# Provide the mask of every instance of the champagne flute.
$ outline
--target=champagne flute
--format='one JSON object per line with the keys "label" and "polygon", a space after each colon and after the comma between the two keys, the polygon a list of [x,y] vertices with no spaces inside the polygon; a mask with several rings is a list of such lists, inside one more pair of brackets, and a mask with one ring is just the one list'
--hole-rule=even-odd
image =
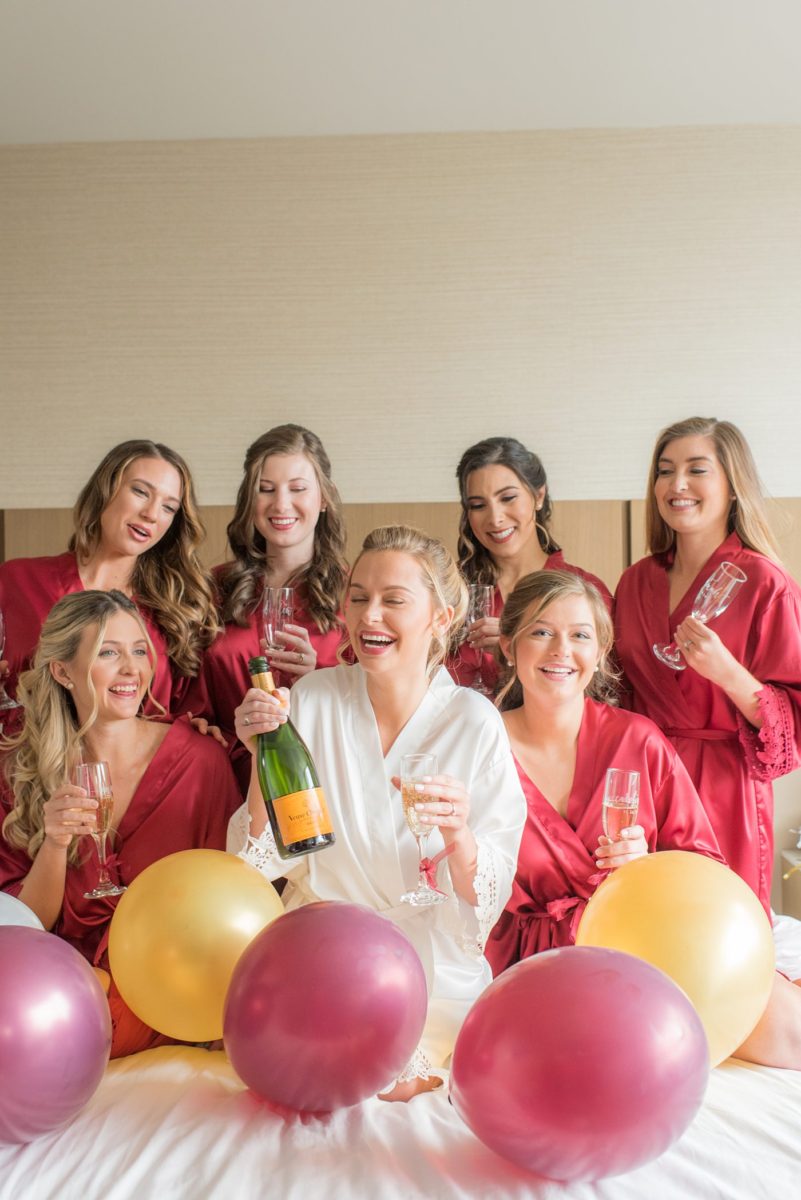
{"label": "champagne flute", "polygon": [[268,650],[277,650],[282,648],[276,643],[276,634],[284,631],[286,623],[292,619],[294,608],[294,589],[290,587],[268,587],[264,590],[262,610],[263,616],[264,634]]}
{"label": "champagne flute", "polygon": [[[490,585],[470,583],[469,588],[469,600],[466,618],[466,625],[468,629],[477,622],[492,615],[494,594],[494,588]],[[479,665],[476,674],[470,686],[481,694],[491,696],[491,690],[483,681],[481,670],[481,665],[483,661],[483,652],[478,648]]]}
{"label": "champagne flute", "polygon": [[640,775],[638,771],[630,771],[612,767],[607,770],[602,808],[602,819],[604,834],[613,841],[621,840],[622,831],[636,824],[638,810]]}
{"label": "champagne flute", "polygon": [[444,893],[430,886],[424,865],[427,843],[434,827],[420,822],[420,815],[415,808],[416,803],[424,802],[434,798],[416,790],[416,785],[424,782],[424,777],[436,775],[437,771],[437,759],[433,754],[411,754],[402,756],[400,769],[402,802],[406,822],[417,843],[420,862],[417,887],[401,896],[401,902],[420,907],[438,904],[448,899]]}
{"label": "champagne flute", "polygon": [[[18,701],[10,697],[6,691],[1,679],[0,681],[0,711],[13,709],[21,706]],[[5,647],[5,625],[2,610],[0,610],[0,660],[3,659]]]}
{"label": "champagne flute", "polygon": [[[739,568],[730,562],[722,562],[719,566],[700,588],[694,600],[691,615],[696,619],[705,624],[725,611],[747,578],[746,574]],[[686,663],[682,662],[680,649],[674,641],[669,644],[654,644],[652,648],[655,655],[662,663],[678,671],[686,669]]]}
{"label": "champagne flute", "polygon": [[108,870],[106,855],[106,843],[113,813],[113,796],[108,765],[106,762],[81,762],[74,766],[71,775],[71,782],[87,791],[88,796],[96,800],[98,804],[96,811],[96,831],[91,835],[97,847],[99,863],[99,872],[98,883],[94,889],[83,894],[85,898],[96,898],[120,895],[127,889],[111,881]]}

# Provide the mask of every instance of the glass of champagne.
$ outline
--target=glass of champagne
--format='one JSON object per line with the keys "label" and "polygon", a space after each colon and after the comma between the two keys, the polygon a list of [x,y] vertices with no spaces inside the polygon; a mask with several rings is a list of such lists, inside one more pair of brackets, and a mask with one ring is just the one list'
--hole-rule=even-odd
{"label": "glass of champagne", "polygon": [[[730,562],[723,562],[706,581],[699,590],[694,600],[691,615],[704,624],[722,614],[728,607],[747,578],[746,574],[739,568]],[[681,661],[681,652],[675,641],[668,644],[654,644],[652,648],[655,655],[661,662],[675,670],[680,671],[686,669],[686,663]]]}
{"label": "glass of champagne", "polygon": [[424,782],[425,777],[437,774],[437,757],[432,754],[410,754],[401,757],[401,791],[404,814],[408,827],[416,839],[420,862],[417,887],[401,896],[401,902],[421,907],[439,904],[447,899],[445,893],[431,887],[422,864],[425,860],[427,843],[434,827],[421,822],[414,805],[434,798],[416,790],[416,785]]}
{"label": "glass of champagne", "polygon": [[294,609],[294,589],[290,587],[268,587],[264,590],[262,611],[263,615],[264,634],[268,650],[277,650],[281,648],[276,641],[276,634],[284,631],[286,623],[291,621]]}
{"label": "glass of champagne", "polygon": [[108,765],[106,762],[81,762],[72,767],[71,782],[86,791],[88,796],[97,801],[96,818],[97,830],[91,835],[98,849],[99,869],[98,883],[94,889],[84,894],[84,898],[96,898],[120,895],[126,890],[124,886],[114,883],[110,878],[107,865],[106,852],[106,844],[113,813],[113,796]]}
{"label": "glass of champagne", "polygon": [[607,769],[602,809],[602,820],[604,834],[613,841],[621,840],[622,831],[636,824],[638,811],[640,776],[639,772],[613,768]]}
{"label": "glass of champagne", "polygon": [[[19,703],[8,695],[0,678],[0,711],[21,707]],[[5,642],[5,625],[2,610],[0,610],[0,660],[4,658]]]}
{"label": "glass of champagne", "polygon": [[[469,629],[472,625],[485,618],[492,616],[494,590],[491,585],[487,585],[471,583],[469,587],[469,600],[465,626]],[[491,695],[491,690],[483,681],[481,670],[481,665],[483,661],[483,652],[478,648],[479,666],[476,674],[471,684],[472,689],[486,696]]]}

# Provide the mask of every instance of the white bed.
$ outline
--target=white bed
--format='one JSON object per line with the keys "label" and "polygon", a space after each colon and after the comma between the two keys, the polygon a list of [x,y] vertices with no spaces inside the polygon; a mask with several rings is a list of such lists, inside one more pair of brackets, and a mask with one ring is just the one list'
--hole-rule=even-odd
{"label": "white bed", "polygon": [[476,1141],[448,1103],[446,1089],[416,1098],[409,1106],[372,1100],[324,1118],[281,1118],[243,1088],[222,1053],[182,1047],[165,1047],[113,1062],[92,1101],[67,1129],[25,1146],[0,1146],[0,1200],[216,1200],[270,1198],[309,1200],[429,1198],[607,1198],[611,1200],[695,1200],[721,1197],[748,1200],[787,1200],[801,1193],[801,1073],[753,1067],[731,1060],[712,1073],[704,1106],[683,1138],[658,1160],[631,1173],[594,1184],[561,1185],[536,1178],[503,1161]]}

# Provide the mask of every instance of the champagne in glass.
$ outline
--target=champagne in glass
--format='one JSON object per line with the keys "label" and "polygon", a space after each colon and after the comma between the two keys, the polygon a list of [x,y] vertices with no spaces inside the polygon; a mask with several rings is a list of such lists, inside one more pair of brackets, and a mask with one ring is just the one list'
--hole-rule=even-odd
{"label": "champagne in glass", "polygon": [[[696,619],[705,624],[723,613],[727,608],[747,578],[746,574],[739,568],[730,562],[723,562],[706,581],[699,590],[694,600],[691,615]],[[654,644],[652,648],[655,655],[662,663],[678,671],[686,669],[686,663],[681,661],[681,652],[675,641],[668,644]]]}
{"label": "champagne in glass", "polygon": [[[21,707],[19,703],[8,695],[3,684],[2,680],[0,680],[0,711]],[[0,660],[4,658],[5,642],[5,625],[2,610],[0,610]]]}
{"label": "champagne in glass", "polygon": [[423,792],[417,792],[416,786],[437,773],[437,760],[433,754],[414,754],[401,756],[401,791],[404,815],[409,829],[416,839],[420,863],[417,886],[414,890],[403,894],[400,901],[415,906],[423,907],[441,903],[448,898],[444,893],[430,886],[423,863],[426,858],[426,846],[434,826],[422,823],[414,805],[434,798]]}
{"label": "champagne in glass", "polygon": [[106,843],[113,816],[113,795],[107,762],[82,762],[75,765],[71,774],[71,782],[86,791],[88,796],[96,800],[98,804],[96,812],[96,831],[91,835],[98,849],[99,869],[98,883],[95,888],[84,894],[84,898],[96,898],[120,895],[127,889],[123,886],[115,883],[109,877],[106,854]]}
{"label": "champagne in glass", "polygon": [[276,640],[276,634],[284,631],[286,623],[291,621],[294,609],[294,589],[290,587],[267,587],[264,592],[263,599],[263,613],[264,635],[269,650],[277,650],[281,648]]}
{"label": "champagne in glass", "polygon": [[640,775],[638,771],[631,771],[615,768],[608,768],[606,776],[602,810],[602,819],[604,834],[613,841],[620,841],[623,830],[636,824],[638,809]]}
{"label": "champagne in glass", "polygon": [[[469,600],[466,618],[466,625],[468,629],[477,622],[492,615],[494,594],[494,588],[489,585],[470,583],[469,588]],[[470,686],[479,693],[487,696],[491,695],[491,690],[483,681],[481,670],[481,665],[483,661],[483,652],[477,649],[479,660],[479,666],[476,674]]]}

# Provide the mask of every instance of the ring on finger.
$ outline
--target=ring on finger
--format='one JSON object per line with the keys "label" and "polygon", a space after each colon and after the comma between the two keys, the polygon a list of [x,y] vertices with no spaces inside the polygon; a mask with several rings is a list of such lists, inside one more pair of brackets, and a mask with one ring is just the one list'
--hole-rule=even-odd
{"label": "ring on finger", "polygon": [[251,722],[249,717],[245,716],[243,719],[243,724],[248,727],[251,723]]}
{"label": "ring on finger", "polygon": [[689,640],[685,642],[685,649],[690,649],[693,647],[694,643],[690,640]]}
{"label": "ring on finger", "polygon": [[452,801],[451,804],[450,811],[447,815],[451,817],[453,817],[455,813],[455,805]]}
{"label": "ring on finger", "polygon": [[305,655],[303,652],[299,652],[298,655],[298,661],[299,665],[303,665],[305,662]]}

